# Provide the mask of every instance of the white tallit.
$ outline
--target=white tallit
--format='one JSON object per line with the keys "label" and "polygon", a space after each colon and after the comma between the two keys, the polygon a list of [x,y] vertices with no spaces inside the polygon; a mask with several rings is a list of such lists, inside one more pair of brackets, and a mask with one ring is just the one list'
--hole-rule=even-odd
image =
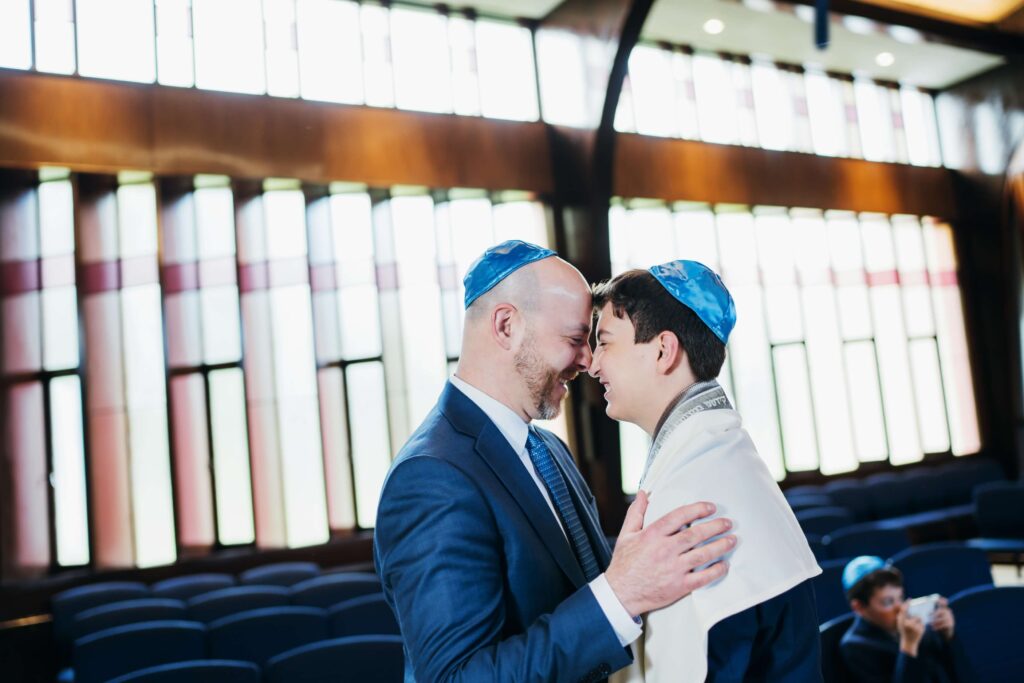
{"label": "white tallit", "polygon": [[671,606],[649,613],[634,665],[612,680],[654,683],[704,683],[707,673],[707,632],[719,621],[781,594],[821,572],[794,515],[743,426],[739,417],[715,382],[700,385],[717,389],[721,408],[706,410],[689,399],[691,391],[675,406],[656,439],[641,486],[650,496],[644,522],[645,527],[680,505],[707,500],[717,505],[717,515],[730,518],[739,544],[727,558],[730,572],[720,581],[696,591]]}

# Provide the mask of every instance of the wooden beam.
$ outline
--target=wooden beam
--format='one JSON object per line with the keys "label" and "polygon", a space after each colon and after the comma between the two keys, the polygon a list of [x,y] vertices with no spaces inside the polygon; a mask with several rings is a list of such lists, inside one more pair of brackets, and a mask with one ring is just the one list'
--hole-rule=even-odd
{"label": "wooden beam", "polygon": [[111,173],[126,169],[150,171],[160,175],[223,174],[238,178],[290,177],[313,183],[357,181],[380,187],[403,184],[437,187],[469,187],[498,190],[511,189],[548,193],[553,187],[547,136],[544,124],[496,121],[482,118],[430,114],[156,86],[145,86],[28,73],[0,72],[0,167],[35,168],[44,165],[64,166],[79,171]]}
{"label": "wooden beam", "polygon": [[939,216],[947,220],[955,220],[957,211],[953,188],[953,172],[943,168],[929,168],[752,148],[625,134],[619,136],[614,183],[615,195],[660,199],[668,201],[694,201],[829,209]]}

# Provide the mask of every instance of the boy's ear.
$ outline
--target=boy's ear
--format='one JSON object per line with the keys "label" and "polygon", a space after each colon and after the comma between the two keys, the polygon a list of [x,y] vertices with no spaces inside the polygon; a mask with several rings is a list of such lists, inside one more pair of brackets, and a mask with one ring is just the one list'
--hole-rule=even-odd
{"label": "boy's ear", "polygon": [[858,615],[862,615],[866,608],[866,605],[857,599],[853,599],[849,601],[851,609],[854,613]]}
{"label": "boy's ear", "polygon": [[658,345],[657,368],[661,374],[669,374],[677,367],[680,362],[688,362],[685,351],[681,346],[678,339],[675,334],[667,331],[663,331],[655,338]]}

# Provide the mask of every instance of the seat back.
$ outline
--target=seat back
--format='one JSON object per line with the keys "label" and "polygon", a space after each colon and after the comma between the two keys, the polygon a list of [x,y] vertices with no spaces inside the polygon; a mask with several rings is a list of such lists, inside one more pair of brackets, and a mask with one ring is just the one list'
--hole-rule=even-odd
{"label": "seat back", "polygon": [[125,674],[161,664],[200,659],[206,656],[205,627],[197,623],[185,621],[158,621],[126,625],[103,631],[87,636],[75,642],[73,654],[74,677],[75,683],[105,683],[112,679]]}
{"label": "seat back", "polygon": [[806,534],[806,539],[817,561],[821,562],[829,558],[828,550],[824,544],[821,536],[814,534]]}
{"label": "seat back", "polygon": [[834,501],[834,505],[845,509],[854,517],[854,521],[870,521],[872,510],[871,501],[865,490],[864,484],[860,481],[847,479],[831,482],[825,485],[825,493]]}
{"label": "seat back", "polygon": [[144,669],[127,674],[112,681],[109,683],[261,683],[261,671],[256,665],[249,662],[226,660],[195,660],[161,665]]}
{"label": "seat back", "polygon": [[68,589],[52,597],[51,604],[53,617],[54,635],[59,644],[69,644],[72,639],[74,617],[81,612],[102,605],[122,601],[150,597],[150,590],[145,584],[138,582],[104,582]]}
{"label": "seat back", "polygon": [[336,574],[321,576],[301,582],[292,587],[290,599],[293,604],[324,608],[325,609],[357,597],[381,592],[381,584],[375,575],[359,574]]}
{"label": "seat back", "polygon": [[891,529],[879,528],[869,523],[841,528],[826,536],[823,540],[828,552],[831,557],[854,557],[862,555],[873,555],[885,558],[893,555],[909,547],[910,543],[906,532],[902,529]]}
{"label": "seat back", "polygon": [[855,615],[851,613],[840,616],[825,623],[820,626],[821,657],[823,680],[829,683],[849,683],[853,680],[840,653],[840,644],[843,637],[855,620]]}
{"label": "seat back", "polygon": [[298,681],[305,683],[333,683],[339,680],[339,672],[344,672],[345,680],[358,681],[372,681],[376,683],[402,683],[404,676],[404,660],[401,637],[395,636],[355,636],[314,643],[277,656],[266,662],[265,671],[267,683],[292,683]]}
{"label": "seat back", "polygon": [[269,658],[296,647],[329,638],[328,619],[324,610],[310,607],[288,606],[259,609],[219,619],[208,626],[208,636],[211,656],[216,658],[248,661],[262,666]]}
{"label": "seat back", "polygon": [[392,610],[387,604],[382,594],[372,594],[353,599],[335,606],[327,612],[333,636],[338,637],[365,635],[400,635],[400,628]]}
{"label": "seat back", "polygon": [[1024,667],[1024,621],[1019,617],[1024,611],[1024,586],[1008,586],[1004,587],[980,587],[967,590],[951,598],[950,605],[956,620],[956,636],[962,645],[976,680],[987,683],[1019,680]]}
{"label": "seat back", "polygon": [[276,586],[237,586],[202,594],[189,600],[186,604],[190,619],[206,623],[231,615],[262,608],[285,606],[289,604],[289,592],[287,588]]}
{"label": "seat back", "polygon": [[1024,484],[1013,482],[996,482],[982,485],[977,488],[974,495],[976,517],[981,535],[986,537],[1003,538],[1024,538]]}
{"label": "seat back", "polygon": [[984,551],[957,543],[936,543],[909,548],[892,557],[892,562],[903,574],[906,594],[910,597],[917,597],[934,593],[949,597],[969,588],[992,585],[991,567]]}
{"label": "seat back", "polygon": [[123,601],[92,608],[76,615],[72,630],[74,640],[108,629],[129,624],[151,621],[172,620],[187,620],[185,604],[178,600],[151,598],[144,598],[136,600]]}
{"label": "seat back", "polygon": [[812,578],[818,613],[818,623],[823,624],[850,611],[842,585],[842,573],[849,559],[839,559],[821,562],[822,574]]}
{"label": "seat back", "polygon": [[797,520],[805,534],[815,534],[823,536],[839,528],[853,524],[854,520],[848,511],[842,508],[832,507],[830,508],[815,508],[801,511],[796,513]]}
{"label": "seat back", "polygon": [[255,567],[242,573],[239,577],[240,583],[246,585],[275,585],[288,587],[319,575],[319,566],[311,562],[282,562]]}
{"label": "seat back", "polygon": [[829,496],[821,494],[806,494],[792,497],[786,499],[794,512],[813,508],[834,507],[834,503]]}
{"label": "seat back", "polygon": [[204,573],[185,576],[176,577],[153,584],[152,592],[155,597],[159,597],[185,600],[212,591],[230,587],[236,585],[236,580],[232,575],[215,573]]}

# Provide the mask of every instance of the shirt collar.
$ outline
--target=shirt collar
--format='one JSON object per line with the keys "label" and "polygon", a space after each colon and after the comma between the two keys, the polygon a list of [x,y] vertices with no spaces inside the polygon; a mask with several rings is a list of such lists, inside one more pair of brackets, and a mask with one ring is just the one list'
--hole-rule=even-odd
{"label": "shirt collar", "polygon": [[529,425],[516,413],[512,409],[455,375],[450,378],[451,383],[484,412],[487,417],[494,423],[516,453],[521,453],[524,449],[527,441]]}

